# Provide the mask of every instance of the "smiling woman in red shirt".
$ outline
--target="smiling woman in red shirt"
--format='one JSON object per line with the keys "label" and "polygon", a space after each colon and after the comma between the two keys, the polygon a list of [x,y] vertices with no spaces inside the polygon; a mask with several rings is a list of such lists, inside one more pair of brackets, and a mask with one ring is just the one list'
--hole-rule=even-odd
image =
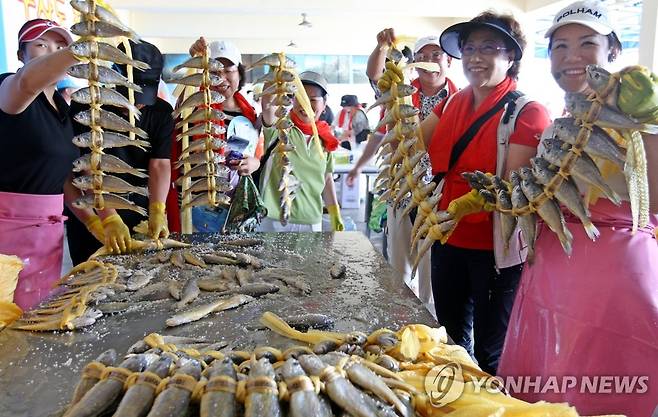
{"label": "smiling woman in red shirt", "polygon": [[[438,206],[444,210],[451,201],[471,191],[469,185],[461,176],[461,172],[477,170],[506,175],[509,171],[526,164],[536,152],[539,135],[550,122],[547,111],[538,103],[530,102],[522,108],[514,122],[514,129],[508,137],[507,154],[499,156],[498,129],[506,108],[500,104],[513,102],[517,98],[516,81],[525,42],[518,23],[512,16],[485,12],[470,21],[451,26],[443,32],[440,39],[442,49],[453,58],[462,60],[464,74],[469,82],[469,86],[435,108],[434,117],[429,117],[422,123],[434,174],[444,175],[443,195]],[[444,326],[455,342],[465,347],[478,361],[482,369],[490,373],[495,373],[524,257],[520,252],[510,253],[510,258],[497,257],[494,251],[494,232],[492,214],[478,213],[463,218],[445,245],[435,244],[432,250],[432,285],[438,321]],[[486,121],[476,131],[456,161],[453,149],[458,142],[467,142],[463,138],[471,126],[480,118]]]}

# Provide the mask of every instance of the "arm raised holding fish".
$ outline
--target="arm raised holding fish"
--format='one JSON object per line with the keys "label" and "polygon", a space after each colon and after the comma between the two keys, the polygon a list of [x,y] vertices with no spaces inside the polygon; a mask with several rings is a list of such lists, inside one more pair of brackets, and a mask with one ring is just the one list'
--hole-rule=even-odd
{"label": "arm raised holding fish", "polygon": [[60,274],[63,246],[64,224],[63,208],[64,204],[63,188],[69,177],[71,164],[79,152],[71,142],[73,134],[66,101],[56,90],[56,83],[66,76],[66,69],[77,62],[69,47],[73,38],[67,30],[52,20],[34,18],[23,25],[17,33],[17,57],[24,65],[15,73],[0,74],[0,142],[3,151],[0,155],[0,164],[5,168],[0,178],[0,209],[4,214],[0,220],[0,253],[15,255],[29,262],[19,275],[13,302],[26,310],[50,294],[53,283]]}

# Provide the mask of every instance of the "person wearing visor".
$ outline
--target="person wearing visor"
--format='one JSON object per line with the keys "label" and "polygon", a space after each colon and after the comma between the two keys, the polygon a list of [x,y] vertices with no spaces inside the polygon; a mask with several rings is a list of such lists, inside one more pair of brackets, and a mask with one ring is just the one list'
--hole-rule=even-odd
{"label": "person wearing visor", "polygon": [[[527,401],[569,402],[582,415],[623,414],[632,417],[654,416],[658,401],[658,247],[652,233],[658,226],[658,136],[643,134],[649,177],[650,216],[649,225],[631,234],[632,220],[627,188],[622,171],[606,167],[607,162],[594,157],[606,181],[624,201],[618,207],[605,198],[588,198],[590,217],[601,234],[595,242],[589,239],[578,221],[565,214],[573,239],[571,256],[565,255],[555,234],[541,226],[535,246],[536,257],[533,263],[525,266],[510,321],[498,372],[503,378],[520,376],[543,381],[553,377],[564,388],[565,378],[578,378],[568,389],[511,393]],[[559,10],[545,35],[548,39],[552,74],[558,86],[566,93],[590,93],[586,78],[586,65],[609,66],[621,52],[621,45],[608,9],[601,2],[579,1]],[[623,76],[617,104],[622,111],[632,114],[639,109],[638,104],[648,104],[655,107],[657,102],[655,81],[636,71]],[[592,381],[606,377],[616,380],[628,379],[631,388],[627,390],[612,388],[605,393],[581,389],[584,376]],[[577,180],[580,191],[589,196],[588,186]],[[543,137],[553,136],[550,127]]]}
{"label": "person wearing visor", "polygon": [[[516,92],[516,81],[526,41],[519,24],[512,16],[487,11],[467,22],[460,23],[447,28],[440,36],[441,47],[446,54],[462,61],[463,70],[469,85],[446,101],[441,102],[434,110],[434,116],[427,117],[421,127],[425,132],[429,124],[432,128],[424,137],[436,182],[442,177],[443,188],[439,208],[452,213],[453,206],[470,196],[470,187],[460,174],[477,170],[508,177],[510,171],[529,164],[529,159],[535,155],[539,135],[550,122],[547,110],[538,103],[530,101],[521,105],[518,101],[520,93]],[[445,245],[434,243],[431,254],[431,283],[437,318],[455,342],[468,350],[485,372],[495,374],[515,293],[525,258],[520,248],[512,247],[506,252],[494,249],[501,228],[495,227],[492,213],[477,213],[463,217]],[[507,111],[504,104],[516,102],[517,115],[511,122],[502,120]],[[498,135],[502,123],[509,127],[506,135]]]}
{"label": "person wearing visor", "polygon": [[[337,201],[333,178],[334,161],[333,154],[340,144],[328,124],[319,120],[327,102],[328,84],[324,76],[312,71],[306,71],[299,74],[314,114],[309,116],[302,107],[297,99],[293,99],[293,105],[288,117],[294,126],[289,131],[289,143],[293,146],[293,150],[287,152],[293,174],[299,181],[299,186],[296,191],[296,196],[292,201],[288,223],[284,226],[280,221],[281,210],[279,185],[282,175],[282,162],[275,148],[278,142],[278,130],[272,126],[278,118],[273,114],[277,106],[271,105],[272,95],[262,96],[263,110],[262,116],[264,128],[265,153],[261,161],[260,188],[268,213],[261,225],[261,232],[322,232],[323,203],[328,211],[333,231],[343,231],[344,227]],[[311,124],[314,119],[318,130],[321,152],[315,141]]]}
{"label": "person wearing visor", "polygon": [[[68,47],[72,42],[71,33],[52,20],[35,19],[25,23],[19,30],[17,57],[24,65],[15,73],[0,74],[0,141],[3,150],[0,154],[3,173],[0,177],[0,253],[19,256],[24,263],[14,295],[14,302],[24,309],[32,307],[51,292],[53,283],[60,277],[63,253],[65,184],[70,182],[72,163],[79,154],[78,149],[72,144],[73,130],[66,102],[56,90],[56,83],[66,76],[66,70],[78,61]],[[91,213],[79,212],[83,217]]]}
{"label": "person wearing visor", "polygon": [[366,140],[370,132],[368,119],[356,95],[343,95],[340,104],[342,108],[335,122],[334,130],[340,142],[342,147],[349,150],[356,149],[356,145],[358,145]]}
{"label": "person wearing visor", "polygon": [[[411,266],[415,257],[409,245],[403,242],[410,242],[413,219],[410,214],[404,220],[400,219],[402,213],[411,201],[411,194],[408,194],[397,207],[387,207],[386,218],[387,243],[388,259],[392,267],[402,274],[406,283],[429,309],[434,312],[430,273],[430,255],[425,255],[419,264],[416,280],[411,281]],[[452,60],[441,48],[438,35],[429,35],[417,39],[413,49],[414,62],[432,62],[438,64],[439,71],[416,70],[419,76],[410,82],[417,90],[412,96],[412,104],[420,110],[419,117],[422,122],[427,118],[436,118],[432,110],[444,100],[456,93],[458,89],[446,75]],[[380,78],[385,68],[386,50],[395,40],[394,29],[387,28],[377,34],[377,46],[369,58],[367,72],[368,76],[375,82]],[[382,132],[375,132],[367,142],[362,155],[348,175],[347,182],[350,186],[363,168],[375,155],[383,137]],[[419,162],[429,173],[420,180],[425,184],[431,181],[429,157],[425,157]]]}
{"label": "person wearing visor", "polygon": [[[171,182],[170,150],[174,124],[172,114],[173,110],[170,104],[157,96],[159,83],[164,63],[163,56],[156,46],[142,40],[139,44],[129,41],[133,58],[149,64],[151,68],[144,71],[133,70],[134,82],[142,88],[142,93],[134,92],[136,106],[142,114],[135,124],[147,133],[150,146],[144,149],[132,146],[103,149],[105,153],[113,155],[135,168],[148,172],[148,178],[140,178],[127,174],[118,176],[136,187],[147,188],[148,197],[133,192],[123,197],[148,210],[148,237],[155,239],[167,237],[169,232],[165,208],[165,203]],[[88,220],[82,224],[74,218],[67,221],[67,237],[72,260],[75,265],[85,260],[100,247],[99,241],[116,253],[124,253],[130,250],[131,240],[131,230],[144,219],[135,211],[123,210],[120,215],[114,210],[106,209],[98,212],[99,217]],[[126,109],[108,106],[102,106],[106,110],[111,111],[128,120],[128,113]],[[71,117],[89,107],[75,102],[71,105]],[[90,128],[74,122],[75,135],[86,132]],[[126,65],[114,65],[114,69],[127,77]],[[128,89],[120,86],[115,89],[127,97]],[[125,51],[122,43],[118,49]],[[87,153],[88,148],[81,148]]]}
{"label": "person wearing visor", "polygon": [[[234,191],[237,186],[241,177],[250,175],[260,167],[260,160],[255,156],[259,143],[259,131],[256,111],[240,91],[246,82],[245,67],[242,61],[241,54],[236,45],[228,41],[214,41],[209,43],[202,37],[192,44],[189,51],[191,56],[201,55],[208,48],[210,58],[220,61],[224,67],[218,73],[224,79],[221,84],[212,88],[225,96],[225,101],[211,107],[222,111],[227,115],[227,120],[215,122],[226,126],[226,137],[229,149],[227,161],[227,165],[231,170],[228,178]],[[229,212],[229,208],[200,206],[192,208],[192,221],[195,232],[216,233],[224,230]],[[174,144],[178,147],[174,153],[180,153],[180,144]],[[172,202],[177,206],[177,200]],[[177,171],[175,177],[180,175]]]}

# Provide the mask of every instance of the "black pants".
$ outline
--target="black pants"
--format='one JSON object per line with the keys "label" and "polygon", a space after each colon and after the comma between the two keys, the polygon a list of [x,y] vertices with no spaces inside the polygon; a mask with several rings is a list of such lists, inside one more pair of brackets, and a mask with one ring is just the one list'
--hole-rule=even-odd
{"label": "black pants", "polygon": [[445,327],[449,336],[458,344],[464,347],[484,371],[492,374],[496,373],[499,358],[502,351],[506,331],[522,269],[522,265],[506,268],[496,271],[493,251],[464,249],[437,243],[432,246],[431,263],[431,271],[432,287],[438,323]]}

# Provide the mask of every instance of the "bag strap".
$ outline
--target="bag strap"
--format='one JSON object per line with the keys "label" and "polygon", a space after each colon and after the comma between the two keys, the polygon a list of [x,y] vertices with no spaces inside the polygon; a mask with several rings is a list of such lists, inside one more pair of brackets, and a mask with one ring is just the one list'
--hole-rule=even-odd
{"label": "bag strap", "polygon": [[517,91],[516,91],[510,91],[488,111],[476,120],[471,125],[455,144],[452,149],[447,171],[437,174],[432,180],[437,183],[445,177],[446,173],[452,169],[476,134],[481,128],[484,123],[488,121],[491,117],[497,113],[508,103],[515,100],[523,94]]}
{"label": "bag strap", "polygon": [[278,133],[276,137],[270,144],[263,155],[260,160],[260,167],[256,171],[252,173],[252,177],[257,187],[260,187],[260,179],[261,173],[264,168],[274,149],[279,141]]}

